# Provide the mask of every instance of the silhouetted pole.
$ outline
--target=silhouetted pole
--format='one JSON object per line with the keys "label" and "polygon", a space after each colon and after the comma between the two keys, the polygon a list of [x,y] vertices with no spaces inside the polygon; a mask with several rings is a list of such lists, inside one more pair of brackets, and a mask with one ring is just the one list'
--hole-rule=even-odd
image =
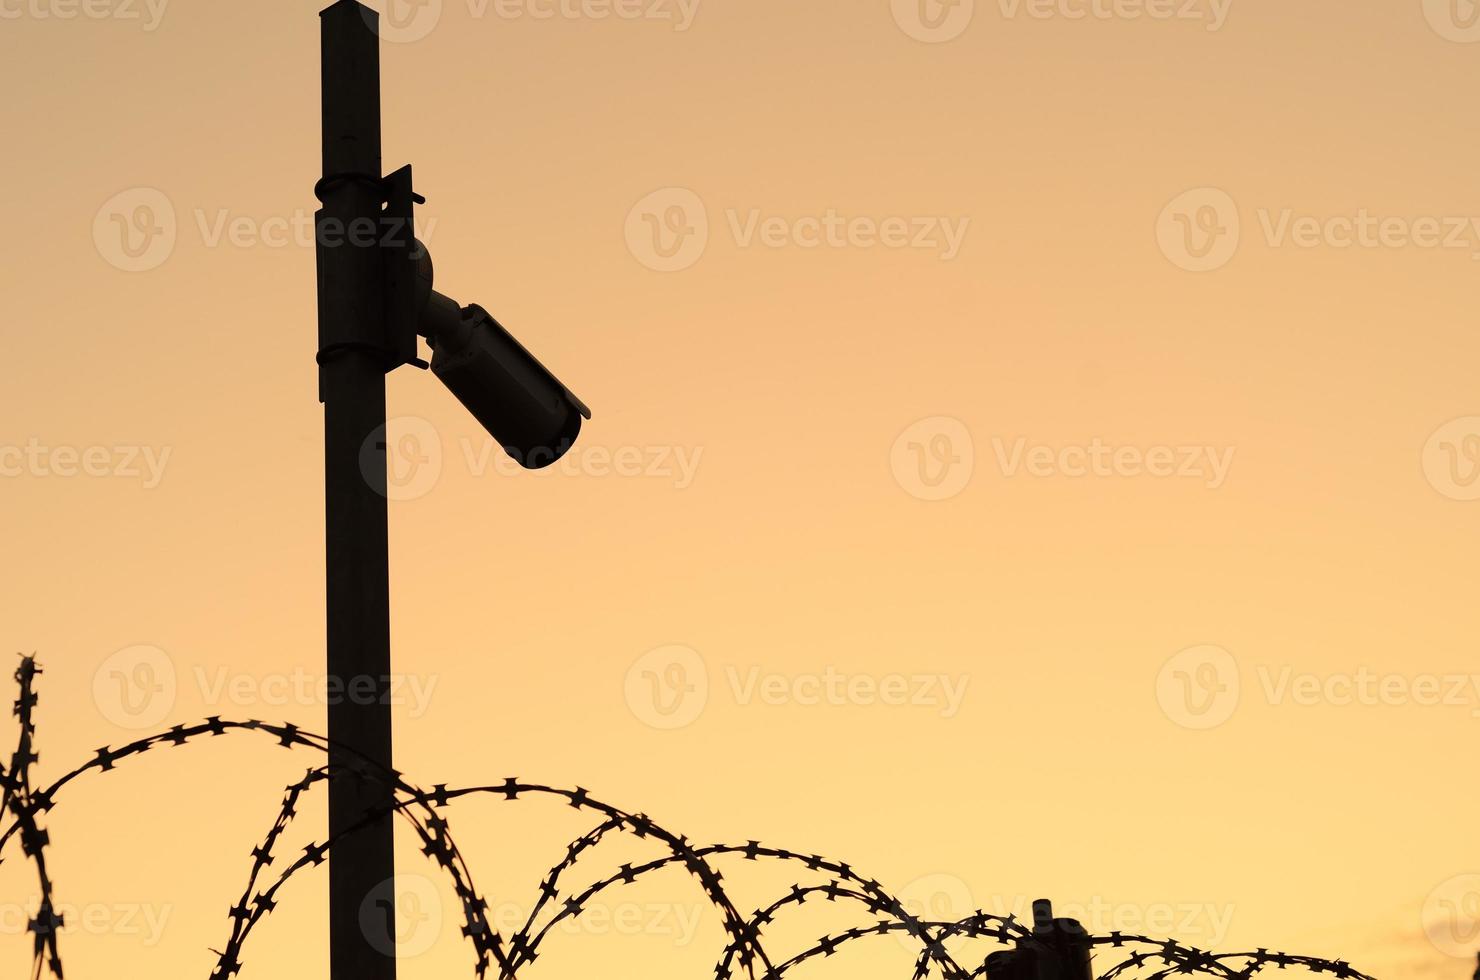
{"label": "silhouetted pole", "polygon": [[[328,729],[330,739],[388,768],[393,757],[388,690],[390,670],[387,507],[384,432],[386,417],[382,265],[376,245],[382,199],[379,45],[375,12],[351,0],[341,0],[321,12],[323,178],[315,189],[322,204],[318,219],[320,397],[324,405],[326,514]],[[393,896],[386,885],[394,874],[392,820],[389,814],[335,846],[329,856],[331,980],[394,980],[394,949],[387,946],[392,934],[362,927],[362,909]],[[331,837],[393,802],[393,790],[386,784],[344,776],[329,781],[329,820]],[[331,767],[351,761],[351,755],[330,751]]]}

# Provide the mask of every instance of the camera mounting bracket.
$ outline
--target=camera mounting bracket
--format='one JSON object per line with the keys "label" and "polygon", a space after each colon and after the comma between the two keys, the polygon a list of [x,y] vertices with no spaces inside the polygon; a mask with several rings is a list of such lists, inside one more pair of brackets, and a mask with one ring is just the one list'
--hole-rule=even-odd
{"label": "camera mounting bracket", "polygon": [[406,363],[425,370],[430,364],[419,357],[417,327],[430,295],[432,273],[429,252],[415,236],[414,206],[425,203],[425,198],[414,191],[410,164],[382,178],[357,173],[333,174],[321,179],[314,189],[321,202],[333,185],[347,181],[375,185],[381,210],[373,228],[356,226],[340,227],[331,223],[322,208],[316,215],[316,246],[319,256],[320,292],[323,296],[322,277],[331,264],[324,261],[326,251],[337,248],[356,247],[373,248],[380,267],[380,334],[379,341],[327,336],[322,330],[316,361],[321,365],[336,357],[355,351],[369,353],[379,360],[387,373]]}

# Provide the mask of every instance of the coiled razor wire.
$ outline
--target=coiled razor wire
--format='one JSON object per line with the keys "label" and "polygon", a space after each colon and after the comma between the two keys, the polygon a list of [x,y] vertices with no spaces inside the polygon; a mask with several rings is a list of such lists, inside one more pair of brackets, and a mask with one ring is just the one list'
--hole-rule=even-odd
{"label": "coiled razor wire", "polygon": [[[666,870],[687,872],[721,916],[728,941],[715,966],[715,980],[780,980],[796,967],[873,936],[906,935],[919,945],[911,980],[925,980],[934,973],[947,980],[987,978],[987,959],[961,961],[944,947],[950,939],[989,940],[996,947],[1032,948],[1043,941],[1015,917],[978,912],[954,922],[919,919],[877,881],[860,875],[850,865],[815,855],[765,846],[758,842],[696,846],[640,813],[630,813],[594,798],[584,788],[564,789],[508,778],[497,784],[452,788],[438,783],[429,791],[407,782],[401,774],[296,726],[210,717],[193,725],[180,725],[117,748],[105,747],[43,789],[34,789],[36,678],[42,672],[33,657],[23,657],[16,672],[18,743],[8,768],[0,763],[0,812],[13,819],[0,834],[0,860],[14,837],[37,874],[38,913],[28,924],[34,941],[30,978],[38,980],[45,974],[64,980],[58,935],[65,923],[58,913],[45,853],[51,841],[39,821],[55,807],[58,794],[81,776],[112,771],[121,762],[150,751],[223,736],[257,733],[288,749],[303,748],[328,756],[331,746],[348,764],[315,767],[285,789],[281,807],[263,840],[254,850],[245,888],[229,912],[230,932],[209,978],[229,980],[241,971],[243,951],[255,927],[276,909],[285,885],[302,871],[322,865],[338,842],[393,814],[408,822],[424,852],[445,874],[462,907],[462,932],[473,947],[475,977],[484,980],[495,969],[499,980],[514,980],[538,955],[555,926],[578,919],[596,896]],[[599,819],[593,829],[569,843],[561,860],[542,877],[538,898],[522,927],[506,937],[490,926],[486,904],[441,812],[462,799],[477,796],[517,800],[549,796]],[[1099,974],[1099,980],[1155,980],[1190,975],[1244,980],[1273,967],[1352,980],[1373,980],[1344,962],[1268,951],[1215,954],[1166,940],[1114,932],[1085,939],[1114,963]],[[273,878],[278,846],[307,794],[332,779],[369,780],[394,789],[394,801],[320,843],[310,843]],[[786,959],[774,960],[762,945],[762,935],[780,914],[815,901],[853,905],[874,920],[823,938]],[[725,889],[714,859],[764,861],[797,866],[814,877],[748,915],[742,915]],[[580,888],[562,886],[582,856],[616,833],[656,842],[666,852],[642,864],[623,863],[617,873]]]}

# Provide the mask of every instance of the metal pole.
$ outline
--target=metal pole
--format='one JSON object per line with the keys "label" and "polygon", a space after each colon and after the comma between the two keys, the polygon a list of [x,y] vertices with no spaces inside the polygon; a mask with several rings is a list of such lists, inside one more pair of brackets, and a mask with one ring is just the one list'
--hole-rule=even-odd
{"label": "metal pole", "polygon": [[[376,233],[382,198],[379,44],[375,12],[352,0],[341,0],[321,12],[323,177],[316,189],[322,203],[318,218],[320,397],[324,405],[325,445],[328,721],[329,738],[349,751],[330,751],[330,764],[340,773],[360,755],[389,770],[392,762],[392,734],[388,692],[390,671],[388,542],[384,426],[386,420],[383,280]],[[329,781],[329,819],[331,836],[355,826],[377,809],[387,814],[334,846],[329,856],[331,980],[395,980],[393,860],[392,787],[367,778],[342,775]]]}

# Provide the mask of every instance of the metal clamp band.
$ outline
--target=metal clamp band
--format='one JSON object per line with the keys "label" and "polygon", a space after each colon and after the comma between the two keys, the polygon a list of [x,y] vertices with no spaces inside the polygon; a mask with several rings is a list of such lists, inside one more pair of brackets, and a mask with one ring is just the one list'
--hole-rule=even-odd
{"label": "metal clamp band", "polygon": [[369,354],[381,362],[393,366],[406,363],[424,370],[431,366],[427,362],[419,358],[403,360],[399,354],[380,346],[362,342],[347,342],[328,345],[316,353],[316,363],[321,366],[343,354],[355,352]]}
{"label": "metal clamp band", "polygon": [[325,201],[325,196],[334,185],[349,182],[368,183],[373,185],[383,201],[385,194],[385,185],[382,177],[362,172],[347,171],[329,174],[317,181],[314,187],[314,194],[321,203]]}

